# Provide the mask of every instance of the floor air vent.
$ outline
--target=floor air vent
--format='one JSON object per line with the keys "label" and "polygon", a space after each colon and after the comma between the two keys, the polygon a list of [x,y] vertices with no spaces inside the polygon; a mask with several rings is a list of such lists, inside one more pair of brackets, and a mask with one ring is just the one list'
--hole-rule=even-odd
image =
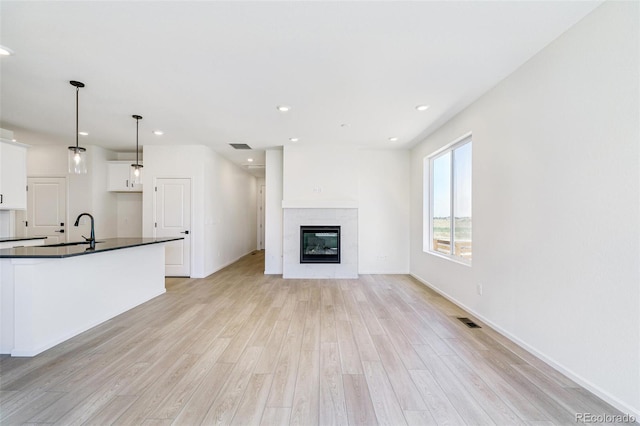
{"label": "floor air vent", "polygon": [[481,327],[470,319],[465,317],[458,317],[457,319],[466,325],[467,327],[472,328],[481,328]]}

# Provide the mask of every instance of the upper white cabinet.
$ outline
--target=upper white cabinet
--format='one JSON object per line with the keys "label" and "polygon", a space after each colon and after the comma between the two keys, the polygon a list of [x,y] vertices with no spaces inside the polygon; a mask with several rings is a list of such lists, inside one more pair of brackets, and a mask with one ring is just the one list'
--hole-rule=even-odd
{"label": "upper white cabinet", "polygon": [[119,192],[142,192],[142,184],[134,184],[131,179],[130,172],[132,161],[107,161],[108,185],[108,191]]}
{"label": "upper white cabinet", "polygon": [[26,187],[27,183],[26,162],[26,146],[9,141],[0,139],[0,210],[26,210],[27,204],[27,191]]}

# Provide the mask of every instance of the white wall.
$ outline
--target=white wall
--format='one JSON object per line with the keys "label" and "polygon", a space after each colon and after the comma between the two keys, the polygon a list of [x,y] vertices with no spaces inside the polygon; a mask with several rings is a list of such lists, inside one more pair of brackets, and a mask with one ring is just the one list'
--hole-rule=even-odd
{"label": "white wall", "polygon": [[141,237],[143,233],[142,230],[142,194],[138,192],[133,192],[131,193],[116,193],[117,221],[117,237]]}
{"label": "white wall", "polygon": [[[467,308],[619,408],[640,417],[640,196],[639,117],[639,2],[606,2],[463,112],[411,150],[411,273]],[[469,131],[473,131],[473,266],[459,264],[422,252],[423,162],[425,156]],[[477,283],[483,283],[483,296],[476,295]]]}
{"label": "white wall", "polygon": [[282,207],[283,193],[283,151],[279,149],[267,149],[265,157],[265,181],[266,189],[265,212],[265,274],[282,274],[283,270],[283,211]]}
{"label": "white wall", "polygon": [[316,208],[323,207],[345,207],[344,202],[348,203],[350,207],[356,207],[358,196],[358,155],[357,148],[333,145],[319,146],[289,145],[284,147],[283,171],[283,207],[301,207],[308,206]]}
{"label": "white wall", "polygon": [[182,145],[178,146],[144,146],[145,158],[143,180],[143,236],[153,237],[154,209],[153,185],[156,178],[190,178],[192,195],[191,218],[191,276],[195,278],[205,277],[255,249],[256,243],[256,179],[240,168],[222,157],[207,147],[199,145]]}
{"label": "white wall", "polygon": [[359,196],[358,207],[358,242],[359,274],[393,274],[409,272],[409,211],[410,175],[409,162],[410,156],[408,151],[374,150],[363,150],[358,153],[358,192]]}

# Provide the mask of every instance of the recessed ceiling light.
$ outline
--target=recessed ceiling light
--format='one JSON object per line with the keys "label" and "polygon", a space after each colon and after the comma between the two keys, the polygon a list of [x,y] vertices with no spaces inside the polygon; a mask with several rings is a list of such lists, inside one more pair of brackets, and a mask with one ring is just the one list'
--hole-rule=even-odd
{"label": "recessed ceiling light", "polygon": [[298,142],[299,140],[299,138],[298,138],[292,137],[294,138],[290,138],[288,139],[292,142]]}
{"label": "recessed ceiling light", "polygon": [[14,52],[10,49],[6,47],[2,46],[0,46],[0,56],[9,56],[14,54]]}
{"label": "recessed ceiling light", "polygon": [[12,142],[17,142],[17,139],[12,139]]}
{"label": "recessed ceiling light", "polygon": [[89,134],[88,132],[80,131],[77,133],[82,136],[88,136]]}
{"label": "recessed ceiling light", "polygon": [[388,138],[389,141],[394,142],[398,141],[398,137],[392,137]]}
{"label": "recessed ceiling light", "polygon": [[254,161],[253,158],[248,158],[247,161],[249,162],[253,162]]}
{"label": "recessed ceiling light", "polygon": [[415,107],[416,110],[421,111],[425,111],[431,106],[427,105],[419,105]]}
{"label": "recessed ceiling light", "polygon": [[163,131],[159,130],[154,130],[153,133],[154,135],[159,136],[163,135],[164,133]]}
{"label": "recessed ceiling light", "polygon": [[286,112],[290,111],[291,107],[286,105],[279,105],[278,107],[277,105],[277,110],[281,112]]}

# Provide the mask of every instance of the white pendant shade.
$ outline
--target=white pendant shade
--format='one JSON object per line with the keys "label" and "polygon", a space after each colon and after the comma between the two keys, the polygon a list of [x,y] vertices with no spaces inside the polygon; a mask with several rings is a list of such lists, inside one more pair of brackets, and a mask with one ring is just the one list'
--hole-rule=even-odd
{"label": "white pendant shade", "polygon": [[86,159],[86,149],[81,147],[69,147],[68,152],[68,172],[71,174],[87,174]]}

